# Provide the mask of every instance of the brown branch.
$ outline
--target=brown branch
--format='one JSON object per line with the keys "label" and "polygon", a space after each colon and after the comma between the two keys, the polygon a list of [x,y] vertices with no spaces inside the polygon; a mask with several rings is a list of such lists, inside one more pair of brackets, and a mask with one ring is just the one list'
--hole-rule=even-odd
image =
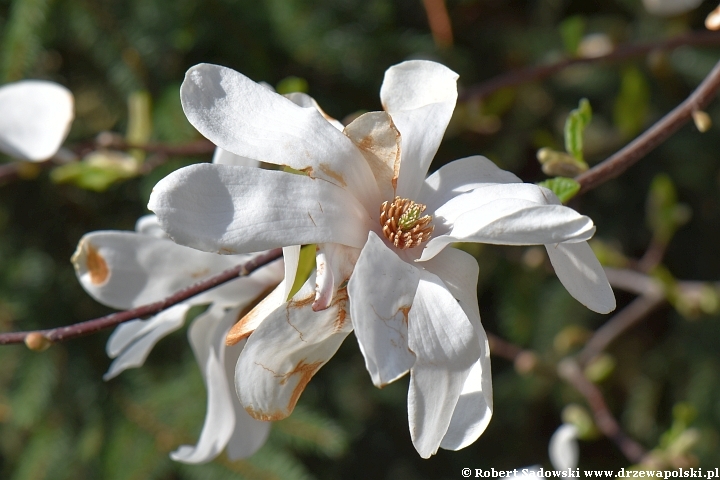
{"label": "brown branch", "polygon": [[720,86],[720,62],[718,62],[705,79],[688,98],[654,125],[625,147],[604,161],[575,178],[581,185],[580,194],[592,189],[608,180],[618,176],[677,131],[692,118],[692,113],[697,110],[702,110],[713,98]]}
{"label": "brown branch", "polygon": [[459,96],[459,101],[466,101],[480,99],[488,96],[500,89],[540,80],[553,75],[573,65],[591,63],[620,61],[645,55],[653,51],[660,51],[671,50],[681,46],[711,46],[720,45],[720,32],[697,31],[685,34],[661,41],[632,45],[619,46],[611,52],[605,55],[594,57],[568,58],[552,64],[528,67],[496,77],[488,81],[467,88]]}
{"label": "brown branch", "polygon": [[423,4],[427,14],[429,26],[435,43],[438,47],[443,48],[450,47],[453,43],[453,37],[451,23],[445,2],[445,0],[423,0]]}
{"label": "brown branch", "polygon": [[51,342],[60,342],[86,335],[135,319],[155,314],[192,297],[236,278],[248,275],[257,269],[281,257],[283,249],[277,248],[256,256],[251,260],[224,271],[219,274],[181,290],[163,300],[128,310],[111,314],[103,317],[67,326],[43,330],[6,333],[0,334],[0,345],[20,343],[25,342],[28,335],[32,334],[36,339],[38,335]]}
{"label": "brown branch", "polygon": [[647,454],[646,450],[638,443],[627,435],[621,428],[609,409],[599,388],[586,378],[576,361],[568,358],[560,362],[557,369],[558,375],[569,383],[585,398],[593,413],[595,422],[599,430],[607,437],[614,442],[629,461],[634,464],[640,463]]}
{"label": "brown branch", "polygon": [[174,145],[170,145],[162,143],[149,143],[140,145],[127,143],[122,137],[110,134],[107,136],[100,134],[95,143],[95,147],[126,151],[135,149],[147,152],[169,156],[184,156],[201,155],[213,153],[216,147],[213,143],[205,139],[198,140],[184,144]]}

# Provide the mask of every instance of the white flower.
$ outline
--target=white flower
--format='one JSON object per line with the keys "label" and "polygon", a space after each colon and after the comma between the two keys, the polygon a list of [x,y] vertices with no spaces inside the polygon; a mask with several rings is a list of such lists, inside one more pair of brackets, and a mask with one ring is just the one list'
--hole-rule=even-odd
{"label": "white flower", "polygon": [[[207,413],[197,446],[184,445],[171,453],[172,459],[187,463],[202,463],[212,460],[225,448],[231,459],[248,457],[263,445],[269,432],[269,424],[252,419],[241,406],[232,386],[234,367],[243,345],[225,346],[225,336],[242,311],[254,300],[279,282],[281,287],[289,289],[292,284],[299,248],[286,248],[291,277],[281,283],[283,272],[282,262],[274,262],[256,271],[252,275],[235,280],[176,305],[147,320],[135,320],[119,325],[107,343],[107,353],[114,360],[104,377],[107,381],[126,369],[141,366],[156,343],[165,336],[181,327],[187,312],[193,305],[211,304],[208,309],[194,320],[189,328],[188,336],[205,382],[208,394]],[[137,232],[101,231],[88,234],[81,239],[73,259],[78,278],[86,291],[103,304],[120,309],[128,309],[163,299],[181,289],[249,259],[253,255],[223,256],[202,252],[178,245],[167,238],[153,215],[140,218],[136,226]]]}
{"label": "white flower", "polygon": [[18,159],[33,161],[40,161],[48,159],[56,153],[67,135],[74,116],[73,103],[73,96],[66,88],[52,82],[36,80],[26,80],[4,85],[0,90],[0,151]]}
{"label": "white flower", "polygon": [[[553,467],[557,471],[562,471],[573,470],[577,467],[579,459],[579,448],[577,440],[578,434],[577,427],[571,424],[562,424],[554,433],[550,440],[548,450],[550,461]],[[532,466],[520,469],[520,473],[514,475],[509,478],[545,478],[539,465]]]}
{"label": "white flower", "polygon": [[340,131],[311,103],[305,109],[227,68],[205,64],[190,68],[180,92],[187,119],[204,135],[224,149],[241,156],[286,165],[307,174],[301,175],[252,168],[197,165],[178,170],[157,184],[149,202],[166,232],[178,243],[210,252],[237,253],[298,244],[319,244],[314,293],[311,279],[289,302],[275,293],[230,331],[230,342],[250,336],[236,368],[236,385],[242,404],[256,418],[272,420],[288,416],[309,379],[329,360],[353,328],[374,384],[380,387],[411,372],[408,408],[411,438],[420,455],[427,458],[441,447],[455,450],[469,445],[484,431],[491,417],[492,401],[488,344],[479,316],[476,294],[478,267],[473,257],[447,245],[457,241],[516,245],[545,244],[560,280],[572,295],[593,310],[607,313],[615,307],[614,297],[600,265],[587,244],[595,229],[591,220],[562,205],[549,190],[521,182],[515,175],[501,170],[484,157],[475,156],[453,162],[424,179],[456,104],[456,74],[440,64],[426,61],[409,61],[388,69],[380,93],[385,112],[369,112]]}

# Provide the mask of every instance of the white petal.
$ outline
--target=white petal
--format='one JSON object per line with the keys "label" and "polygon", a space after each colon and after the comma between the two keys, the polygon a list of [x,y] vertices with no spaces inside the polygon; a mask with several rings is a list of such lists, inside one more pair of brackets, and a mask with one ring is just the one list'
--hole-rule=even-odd
{"label": "white petal", "polygon": [[[117,356],[103,377],[106,381],[115,377],[125,370],[142,366],[147,357],[157,342],[166,336],[182,327],[187,311],[191,306],[187,304],[178,304],[145,321],[137,320],[127,327],[121,325],[111,337],[107,346],[108,356]],[[137,328],[140,324],[141,328]]]}
{"label": "white petal", "polygon": [[39,161],[47,159],[55,154],[66,137],[74,117],[73,96],[65,87],[49,81],[27,80],[6,85],[0,88],[0,151],[17,158],[26,160]]}
{"label": "white petal", "polygon": [[331,243],[317,244],[317,251],[316,262],[317,266],[316,273],[316,297],[312,306],[313,310],[318,311],[327,308],[331,303],[334,297],[341,285],[347,285],[355,265],[360,254],[360,249],[345,246]]}
{"label": "white petal", "polygon": [[[191,464],[205,463],[213,459],[222,452],[233,432],[235,425],[232,388],[225,373],[224,358],[225,351],[224,336],[229,325],[223,308],[212,307],[196,319],[189,328],[188,335],[203,377],[208,395],[206,417],[197,445],[183,445],[169,455],[174,460]],[[237,311],[231,310],[228,315],[230,323],[237,314]]]}
{"label": "white petal", "polygon": [[153,190],[148,207],[156,213],[163,227],[176,242],[204,251],[227,254],[259,251],[282,246],[331,242],[360,248],[364,243],[369,226],[370,218],[364,208],[343,189],[324,181],[285,172],[207,164],[196,164],[177,170],[159,182]]}
{"label": "white petal", "polygon": [[459,302],[475,330],[482,353],[472,368],[463,386],[461,394],[452,416],[448,430],[440,445],[444,449],[459,450],[473,443],[485,430],[491,419],[493,409],[491,373],[489,347],[487,337],[481,324],[477,300],[477,282],[479,270],[476,259],[465,252],[452,248],[447,248],[430,261],[423,263],[423,267],[439,276],[450,292]]}
{"label": "white petal", "polygon": [[434,156],[439,146],[454,109],[457,98],[457,74],[441,64],[420,60],[412,60],[394,66],[386,71],[380,94],[384,109],[390,114],[402,138],[402,160],[397,194],[405,198],[416,198]]}
{"label": "white petal", "polygon": [[283,254],[285,270],[285,276],[282,282],[236,323],[227,334],[226,341],[227,345],[234,345],[249,336],[265,318],[288,300],[292,287],[294,284],[298,266],[300,253],[300,246],[283,247]]}
{"label": "white petal", "polygon": [[512,173],[503,170],[496,166],[493,162],[482,156],[474,156],[456,160],[445,165],[428,177],[424,182],[417,201],[427,206],[431,213],[459,194],[479,188],[496,184],[521,183],[520,179]]}
{"label": "white petal", "polygon": [[463,310],[438,277],[430,272],[422,271],[415,300],[410,311],[409,328],[409,346],[416,356],[416,361],[411,370],[410,388],[408,395],[408,410],[411,437],[417,451],[423,458],[427,458],[436,452],[447,432],[454,412],[468,375],[482,353],[475,330]]}
{"label": "white petal", "polygon": [[233,389],[234,379],[234,367],[243,345],[227,347],[224,342],[226,331],[235,319],[242,307],[227,310],[214,306],[194,321],[189,330],[188,335],[203,376],[208,394],[207,413],[200,437],[196,446],[182,446],[170,455],[175,460],[187,463],[202,463],[212,460],[226,447],[231,459],[244,458],[251,455],[264,444],[269,432],[270,424],[252,419],[243,409]]}
{"label": "white petal", "polygon": [[346,187],[368,208],[379,201],[376,186],[369,168],[362,156],[349,139],[329,123],[315,107],[302,108],[284,97],[270,91],[237,72],[227,68],[208,64],[201,64],[189,69],[181,88],[181,101],[188,120],[204,135],[218,146],[240,156],[281,165],[286,165],[342,187]]}
{"label": "white petal", "polygon": [[354,330],[369,373],[375,386],[382,387],[406,374],[415,362],[415,356],[408,348],[408,318],[420,277],[420,270],[400,259],[374,232],[370,232],[366,244],[361,253],[348,286],[348,292],[350,299],[350,312]]}
{"label": "white petal", "polygon": [[343,124],[327,114],[311,96],[301,92],[293,92],[283,95],[297,105],[302,107],[309,108],[311,107],[316,109],[331,125],[340,131],[345,130]]}
{"label": "white petal", "polygon": [[[158,301],[186,287],[249,259],[253,256],[222,256],[203,252],[180,246],[168,239],[156,238],[131,232],[101,231],[88,234],[82,238],[72,259],[77,276],[85,290],[100,302],[113,308],[124,309]],[[209,297],[217,301],[224,299],[236,303],[248,298],[254,298],[265,290],[280,281],[283,267],[274,263],[247,277],[241,278],[193,298],[192,304],[207,303]]]}
{"label": "white petal", "polygon": [[595,230],[592,220],[567,207],[556,205],[541,205],[531,201],[519,199],[503,199],[491,202],[477,209],[465,212],[456,219],[450,233],[433,238],[428,242],[420,260],[425,260],[431,258],[441,251],[447,244],[455,242],[471,242],[506,245],[530,245],[563,242],[576,242],[588,240],[594,234]]}
{"label": "white petal", "polygon": [[574,425],[568,424],[562,424],[556,431],[550,439],[549,448],[549,454],[550,460],[555,470],[561,470],[574,469],[577,467],[579,458],[579,447],[577,441],[578,430]]}
{"label": "white petal", "polygon": [[241,402],[250,415],[259,420],[277,420],[287,417],[292,411],[300,395],[314,374],[332,357],[351,330],[351,323],[347,317],[347,296],[337,295],[333,304],[329,308],[315,313],[310,306],[314,297],[314,278],[311,277],[291,301],[278,308],[262,322],[249,338],[237,364],[235,375],[236,390]]}
{"label": "white petal", "polygon": [[401,164],[401,137],[387,112],[368,112],[357,118],[345,128],[344,132],[360,150],[367,161],[373,173],[383,200],[391,200],[395,198],[398,178]]}
{"label": "white petal", "polygon": [[256,160],[237,155],[218,147],[215,150],[212,161],[213,164],[218,164],[234,166],[256,167],[260,167],[260,162]]}
{"label": "white petal", "polygon": [[160,225],[156,215],[151,214],[140,217],[137,221],[135,227],[135,231],[140,234],[152,236],[158,238],[169,238]]}
{"label": "white petal", "polygon": [[605,314],[612,311],[617,307],[614,294],[603,269],[587,242],[580,242],[576,243],[562,243],[545,245],[550,259],[557,276],[570,294],[581,303],[593,311]]}

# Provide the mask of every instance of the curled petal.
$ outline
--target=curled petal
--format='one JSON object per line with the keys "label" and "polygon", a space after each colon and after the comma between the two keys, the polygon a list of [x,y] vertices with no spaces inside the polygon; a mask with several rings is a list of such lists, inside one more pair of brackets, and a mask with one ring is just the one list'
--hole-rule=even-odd
{"label": "curled petal", "polygon": [[426,260],[435,256],[447,245],[454,242],[472,242],[507,245],[529,245],[565,242],[578,242],[588,240],[594,234],[595,230],[592,220],[567,207],[556,205],[543,205],[523,199],[504,199],[491,202],[480,208],[463,213],[455,221],[449,234],[436,236],[429,241],[424,249],[420,260]]}
{"label": "curled petal", "polygon": [[256,83],[239,73],[221,66],[206,64],[201,64],[189,69],[181,88],[181,101],[188,120],[204,135],[218,146],[240,156],[281,165],[287,165],[297,170],[304,171],[314,178],[322,179],[348,190],[368,208],[379,201],[377,187],[367,164],[350,140],[328,122],[314,106],[304,108]]}
{"label": "curled petal", "polygon": [[362,206],[344,190],[330,183],[302,175],[251,168],[206,164],[196,164],[177,170],[159,182],[153,190],[148,207],[156,213],[163,227],[176,242],[200,250],[224,254],[254,252],[282,246],[330,242],[359,247],[363,245],[369,226],[370,217]]}
{"label": "curled petal", "polygon": [[297,105],[306,108],[314,108],[334,127],[339,131],[343,131],[345,127],[338,121],[326,113],[311,96],[301,92],[292,92],[284,95],[287,98]]}
{"label": "curled petal", "polygon": [[408,411],[412,441],[421,457],[428,458],[435,453],[446,435],[468,375],[482,353],[476,332],[462,308],[437,276],[427,271],[422,271],[418,289],[410,312],[409,329],[409,346],[416,356],[416,360],[411,370],[410,388],[408,395]]}
{"label": "curled petal", "polygon": [[283,254],[285,269],[285,276],[283,280],[277,287],[246,314],[231,328],[227,335],[226,340],[227,345],[234,345],[249,336],[266,317],[287,301],[295,281],[299,260],[300,250],[300,246],[283,247]]}
{"label": "curled petal", "polygon": [[545,244],[549,257],[557,276],[570,294],[581,303],[593,311],[604,314],[611,312],[617,307],[614,294],[603,269],[587,242],[578,242],[576,243]]}
{"label": "curled petal", "polygon": [[34,161],[46,160],[55,154],[66,137],[74,116],[74,100],[69,90],[53,82],[34,80],[27,80],[6,85],[0,88],[0,151],[20,159]]}
{"label": "curled petal", "polygon": [[317,266],[316,273],[316,294],[315,301],[312,306],[313,310],[318,311],[327,308],[331,303],[334,297],[341,285],[346,285],[353,271],[354,266],[360,253],[360,249],[345,246],[337,244],[326,243],[317,245],[317,251],[316,262]]}
{"label": "curled petal", "polygon": [[523,183],[520,179],[512,173],[499,168],[493,162],[482,156],[473,156],[456,160],[445,165],[428,177],[424,182],[417,201],[428,206],[428,211],[433,212],[453,198],[463,193],[480,188],[496,184]]}
{"label": "curled petal", "polygon": [[370,232],[366,244],[361,253],[348,286],[351,316],[355,333],[369,373],[375,386],[381,387],[406,374],[415,362],[415,356],[408,348],[408,325],[409,315],[420,277],[420,270],[400,259],[374,232]]}
{"label": "curled petal", "polygon": [[286,417],[292,412],[299,397],[314,374],[332,357],[352,328],[347,313],[347,296],[339,292],[331,306],[319,312],[312,311],[311,305],[314,298],[314,278],[311,277],[293,299],[277,309],[264,320],[249,338],[245,347],[238,360],[235,375],[236,390],[242,404],[251,416],[259,420],[278,420]]}
{"label": "curled petal", "polygon": [[187,312],[190,307],[190,304],[180,304],[172,307],[147,320],[137,320],[121,325],[114,331],[109,340],[106,349],[110,357],[116,357],[103,377],[106,381],[115,377],[127,369],[141,367],[157,342],[166,336],[182,327]]}
{"label": "curled petal", "polygon": [[412,60],[395,65],[386,71],[380,94],[383,107],[390,115],[402,138],[402,160],[398,182],[397,195],[406,198],[416,198],[424,180],[431,162],[439,146],[456,104],[457,96],[457,74],[443,65],[433,62],[421,60]]}
{"label": "curled petal", "polygon": [[551,438],[549,445],[549,455],[551,463],[556,470],[561,470],[574,469],[577,467],[579,458],[579,447],[577,441],[578,432],[576,426],[569,424],[562,424],[556,431]]}

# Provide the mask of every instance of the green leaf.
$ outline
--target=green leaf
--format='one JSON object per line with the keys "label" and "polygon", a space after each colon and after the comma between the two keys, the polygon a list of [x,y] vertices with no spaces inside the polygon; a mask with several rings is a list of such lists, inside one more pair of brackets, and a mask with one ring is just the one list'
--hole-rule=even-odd
{"label": "green leaf", "polygon": [[550,179],[538,183],[538,185],[547,188],[555,193],[562,203],[566,203],[577,194],[581,186],[578,182],[571,178],[563,177],[558,177]]}
{"label": "green leaf", "polygon": [[[137,173],[137,163],[132,157],[121,159],[111,156],[110,152],[97,151],[93,153],[83,161],[62,165],[52,170],[50,174],[51,180],[56,183],[70,183],[84,189],[100,192],[107,190],[111,185],[121,180],[134,177]],[[110,156],[104,156],[105,152]]]}
{"label": "green leaf", "polygon": [[573,56],[576,55],[586,29],[586,23],[585,18],[579,15],[575,15],[567,18],[559,25],[560,32],[566,51]]}
{"label": "green leaf", "polygon": [[614,123],[620,131],[625,137],[632,137],[639,133],[644,125],[648,113],[650,94],[649,87],[645,78],[639,69],[633,66],[625,69],[622,74],[620,91],[615,101],[613,115]]}
{"label": "green leaf", "polygon": [[310,244],[311,245],[306,245],[301,248],[300,257],[295,281],[291,289],[289,297],[290,298],[296,293],[297,293],[308,278],[315,267],[315,263],[316,245]]}
{"label": "green leaf", "polygon": [[589,101],[584,98],[580,100],[578,108],[571,111],[566,121],[564,131],[566,151],[574,157],[580,162],[584,163],[583,152],[583,133],[586,126],[590,123],[592,116],[592,110]]}
{"label": "green leaf", "polygon": [[294,76],[290,76],[281,80],[277,83],[276,88],[277,93],[282,94],[293,93],[298,92],[307,93],[309,89],[308,83],[305,79],[298,77]]}
{"label": "green leaf", "polygon": [[671,239],[677,229],[688,221],[691,215],[691,211],[687,205],[678,203],[676,190],[671,178],[666,174],[657,174],[651,183],[646,206],[646,212],[648,225],[652,231],[656,242],[663,244],[667,244]]}

